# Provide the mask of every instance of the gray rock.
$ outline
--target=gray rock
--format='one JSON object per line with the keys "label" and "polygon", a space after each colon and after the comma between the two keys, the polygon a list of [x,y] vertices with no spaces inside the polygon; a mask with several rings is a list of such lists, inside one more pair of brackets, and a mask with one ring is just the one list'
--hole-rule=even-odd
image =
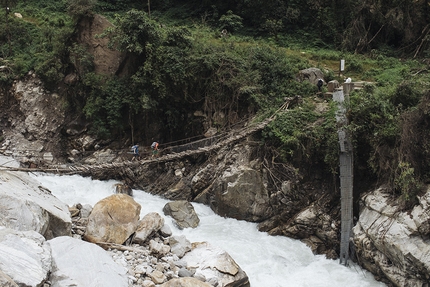
{"label": "gray rock", "polygon": [[164,237],[168,237],[172,235],[172,231],[169,225],[165,224],[164,224],[162,228],[159,230],[160,234]]}
{"label": "gray rock", "polygon": [[430,279],[430,245],[425,238],[429,236],[422,231],[427,232],[428,219],[430,212],[430,187],[425,195],[419,198],[419,204],[410,212],[399,212],[399,207],[394,204],[391,199],[391,193],[386,192],[381,188],[363,196],[362,200],[364,204],[360,214],[359,220],[353,230],[353,236],[357,254],[361,263],[374,274],[378,274],[387,278],[396,286],[426,286]]}
{"label": "gray rock", "polygon": [[[117,156],[112,150],[108,149],[105,150],[95,151],[89,158],[85,159],[85,163],[90,164],[113,163],[112,162],[116,157]],[[85,143],[85,139],[89,137],[85,137],[83,141],[84,141],[83,145],[87,146],[87,148],[91,148],[91,147],[90,143]],[[96,139],[93,139],[94,141],[90,141],[92,145]]]}
{"label": "gray rock", "polygon": [[149,244],[149,248],[151,252],[151,253],[156,254],[163,255],[167,254],[170,250],[170,246],[166,245],[162,243],[160,243],[154,240],[150,240]]}
{"label": "gray rock", "polygon": [[46,152],[48,153],[44,153],[43,156],[43,160],[49,164],[53,162],[54,158],[54,157],[51,152]]}
{"label": "gray rock", "polygon": [[147,239],[149,237],[159,231],[164,225],[164,218],[162,218],[159,214],[155,212],[151,212],[151,213],[146,214],[139,222],[133,241],[134,242],[139,244],[143,244]]}
{"label": "gray rock", "polygon": [[[269,216],[272,210],[269,204],[270,199],[261,174],[260,172],[246,165],[241,165],[233,164],[230,168],[225,170],[223,174],[215,180],[211,190],[208,190],[197,197],[195,201],[210,205],[213,210],[219,215],[227,217],[250,221],[258,221]],[[209,198],[212,200],[207,200]]]}
{"label": "gray rock", "polygon": [[36,77],[32,77],[25,80],[19,81],[15,84],[15,92],[20,98],[20,109],[26,117],[24,122],[26,131],[37,138],[43,138],[48,139],[51,133],[55,133],[59,128],[65,117],[64,108],[58,94],[54,93],[50,94],[40,87],[41,81]]}
{"label": "gray rock", "polygon": [[92,206],[88,204],[84,204],[81,209],[80,212],[80,216],[83,218],[88,218],[91,213],[92,209]]}
{"label": "gray rock", "polygon": [[0,179],[7,184],[0,184],[0,225],[13,229],[22,231],[33,230],[41,234],[48,239],[53,237],[71,234],[71,217],[67,205],[60,201],[45,188],[41,187],[39,183],[24,173],[10,172],[5,171],[0,175]]}
{"label": "gray rock", "polygon": [[183,235],[181,236],[173,236],[169,237],[169,244],[171,248],[171,252],[178,256],[180,258],[182,258],[185,254],[187,252],[191,250],[191,244],[189,240],[184,236]]}
{"label": "gray rock", "polygon": [[320,69],[313,67],[314,68],[309,68],[302,70],[300,70],[297,76],[297,80],[301,82],[305,81],[309,81],[311,84],[316,85],[319,78],[323,79],[324,78],[324,74],[323,73]]}
{"label": "gray rock", "polygon": [[[44,237],[35,231],[18,231],[6,228],[0,228],[0,269],[11,279],[20,286],[24,286],[39,287],[47,279],[51,266],[51,250]],[[7,277],[3,277],[5,282],[7,282]],[[11,286],[15,286],[8,283]],[[8,285],[0,285],[4,286]]]}
{"label": "gray rock", "polygon": [[127,270],[116,263],[112,259],[100,246],[70,237],[62,236],[47,241],[51,247],[53,264],[52,271],[50,279],[53,287],[86,286],[105,286],[128,287],[128,279],[126,274]]}
{"label": "gray rock", "polygon": [[191,272],[191,271],[185,268],[181,268],[178,273],[178,276],[181,277],[191,277],[193,276],[195,272]]}
{"label": "gray rock", "polygon": [[188,266],[196,268],[196,274],[204,275],[206,281],[212,280],[213,277],[222,286],[245,286],[249,287],[250,285],[247,275],[238,265],[228,253],[217,247],[213,246],[206,242],[201,242],[197,243],[193,243],[193,249],[185,255],[182,260],[186,261]]}
{"label": "gray rock", "polygon": [[182,200],[178,201],[170,202],[165,205],[163,209],[164,214],[172,216],[175,220],[176,223],[180,229],[191,227],[193,228],[197,227],[200,221],[191,203],[187,201]]}

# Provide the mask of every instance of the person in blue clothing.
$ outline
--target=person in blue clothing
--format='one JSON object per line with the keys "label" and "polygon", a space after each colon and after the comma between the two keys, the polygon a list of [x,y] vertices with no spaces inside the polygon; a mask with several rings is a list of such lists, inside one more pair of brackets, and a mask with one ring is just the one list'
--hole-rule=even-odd
{"label": "person in blue clothing", "polygon": [[140,160],[140,157],[138,147],[140,147],[136,144],[137,145],[132,146],[133,157],[132,160]]}

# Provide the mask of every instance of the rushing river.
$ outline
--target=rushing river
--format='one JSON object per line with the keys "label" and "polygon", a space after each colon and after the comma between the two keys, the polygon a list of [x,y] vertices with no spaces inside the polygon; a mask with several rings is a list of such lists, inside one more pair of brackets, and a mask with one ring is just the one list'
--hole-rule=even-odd
{"label": "rushing river", "polygon": [[[387,286],[374,279],[372,274],[361,269],[355,265],[348,267],[339,264],[339,260],[329,260],[319,255],[315,256],[305,244],[299,241],[280,236],[270,236],[257,230],[256,224],[218,216],[208,207],[201,204],[192,203],[200,219],[198,228],[181,230],[175,228],[171,218],[164,216],[162,209],[168,201],[159,197],[151,195],[139,190],[134,190],[134,199],[142,206],[141,217],[150,212],[156,212],[165,218],[165,222],[170,226],[174,235],[185,235],[191,242],[206,241],[227,251],[247,274],[252,287],[347,287]],[[45,187],[51,190],[54,195],[62,201],[70,206],[77,203],[94,205],[101,199],[113,194],[115,181],[99,181],[79,176],[62,176],[40,174],[32,176]]]}

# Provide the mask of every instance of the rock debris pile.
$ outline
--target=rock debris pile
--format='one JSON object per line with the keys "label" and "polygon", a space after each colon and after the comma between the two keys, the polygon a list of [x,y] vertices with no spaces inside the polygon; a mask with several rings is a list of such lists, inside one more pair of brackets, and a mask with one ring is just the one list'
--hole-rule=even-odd
{"label": "rock debris pile", "polygon": [[[130,224],[136,226],[136,231],[125,240],[126,245],[103,242],[97,242],[98,245],[105,249],[115,262],[126,269],[127,278],[129,287],[142,286],[147,287],[164,286],[177,286],[178,281],[183,283],[179,286],[223,286],[234,283],[228,286],[249,286],[248,277],[227,253],[206,242],[192,243],[184,236],[173,236],[169,226],[164,224],[164,219],[158,214],[153,212],[146,215],[136,224]],[[72,236],[78,239],[87,238],[94,239],[96,233],[105,240],[118,241],[113,238],[105,238],[110,234],[120,234],[120,232],[113,232],[112,229],[122,228],[118,225],[112,226],[110,231],[100,210],[109,209],[109,218],[115,213],[112,208],[115,204],[123,205],[125,201],[135,202],[129,195],[117,194],[104,199],[95,205],[91,212],[91,206],[78,204],[70,208],[72,216]],[[164,209],[170,215],[179,214],[175,218],[179,227],[197,227],[199,221],[191,204],[185,200],[167,203]],[[89,235],[88,224],[92,222],[97,222],[99,229],[93,229]],[[206,267],[215,259],[216,264],[211,268]],[[122,212],[121,216],[135,217]],[[201,258],[201,252],[205,253],[205,258]],[[140,208],[136,208],[135,212],[140,212]],[[197,279],[198,283],[190,278]]]}
{"label": "rock debris pile", "polygon": [[[175,236],[168,225],[164,224],[164,218],[154,211],[140,218],[141,206],[128,194],[114,194],[101,200],[93,206],[78,204],[68,206],[53,196],[48,189],[41,186],[25,173],[11,172],[2,172],[0,176],[0,205],[4,206],[0,224],[0,286],[14,287],[21,286],[48,287],[52,286],[59,287],[74,286],[157,287],[190,286],[197,287],[250,286],[247,275],[224,250],[205,242],[192,243],[184,236]],[[191,205],[188,201],[170,202],[166,210],[170,211],[172,218],[176,213],[181,215],[182,226],[194,226],[199,221]],[[185,209],[189,214],[182,216]]]}

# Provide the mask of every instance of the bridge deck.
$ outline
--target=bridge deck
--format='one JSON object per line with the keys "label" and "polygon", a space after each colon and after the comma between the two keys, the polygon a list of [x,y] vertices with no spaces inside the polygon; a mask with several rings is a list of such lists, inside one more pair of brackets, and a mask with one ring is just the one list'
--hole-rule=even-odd
{"label": "bridge deck", "polygon": [[274,118],[273,116],[257,124],[251,125],[236,131],[232,132],[222,140],[203,147],[196,144],[190,143],[186,144],[188,147],[193,147],[177,153],[173,152],[156,158],[137,161],[128,161],[108,163],[98,164],[86,164],[56,165],[52,165],[46,168],[32,168],[16,167],[0,166],[0,170],[32,172],[56,173],[63,174],[90,174],[94,172],[104,170],[121,169],[127,167],[139,166],[156,162],[163,162],[175,160],[188,156],[211,152],[225,146],[237,141],[259,130],[261,130],[269,124]]}

